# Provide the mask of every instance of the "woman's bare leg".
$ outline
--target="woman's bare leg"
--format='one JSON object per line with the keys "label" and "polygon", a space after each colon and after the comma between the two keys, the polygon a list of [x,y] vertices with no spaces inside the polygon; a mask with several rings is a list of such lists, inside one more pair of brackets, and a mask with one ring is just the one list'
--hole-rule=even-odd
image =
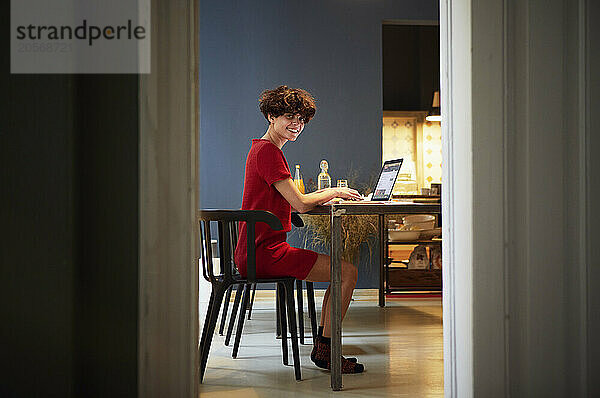
{"label": "woman's bare leg", "polygon": [[[324,294],[322,305],[322,308],[327,308],[328,303],[330,294],[330,286],[328,286]],[[321,311],[321,314],[319,326],[324,327],[325,321],[325,312],[327,311]]]}
{"label": "woman's bare leg", "polygon": [[[353,291],[356,284],[358,273],[357,268],[349,262],[342,261],[342,282],[341,286],[342,304],[342,319],[344,318],[348,307],[350,303]],[[330,257],[320,253],[313,267],[305,279],[313,282],[331,282],[330,269]],[[328,288],[324,297],[321,318],[321,322],[324,328],[323,333],[324,337],[331,337],[331,324],[330,320],[331,306],[331,301],[329,298],[329,293],[330,289]]]}

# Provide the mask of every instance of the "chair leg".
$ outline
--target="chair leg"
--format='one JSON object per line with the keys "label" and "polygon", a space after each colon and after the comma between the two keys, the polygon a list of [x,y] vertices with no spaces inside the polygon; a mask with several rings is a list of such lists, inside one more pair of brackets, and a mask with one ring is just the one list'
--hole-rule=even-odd
{"label": "chair leg", "polygon": [[201,344],[200,373],[200,383],[202,383],[205,372],[206,366],[211,344],[216,326],[220,308],[223,298],[226,289],[222,286],[218,286],[214,294],[214,300],[207,315],[205,326],[207,328],[203,334],[203,340]]}
{"label": "chair leg", "polygon": [[254,301],[257,284],[255,282],[253,285],[252,291],[252,295],[249,304],[248,310],[248,314],[247,319],[250,320]]}
{"label": "chair leg", "polygon": [[232,334],[235,321],[235,317],[237,316],[237,313],[244,286],[243,284],[238,284],[238,286],[235,297],[231,315],[230,314],[230,319],[228,328],[225,340],[225,346],[229,346],[230,341]]}
{"label": "chair leg", "polygon": [[300,343],[304,345],[304,318],[303,311],[304,307],[303,302],[303,295],[302,280],[296,280],[296,290],[298,313],[298,327],[300,339]]}
{"label": "chair leg", "polygon": [[233,358],[236,358],[239,348],[243,327],[246,309],[247,308],[249,299],[251,284],[245,284],[242,302],[240,309],[239,318],[238,318],[236,334],[234,344],[232,355]]}
{"label": "chair leg", "polygon": [[280,306],[279,287],[277,284],[276,289],[276,293],[275,297],[276,301],[276,338],[281,338],[281,323],[280,319],[281,317],[280,310]]}
{"label": "chair leg", "polygon": [[283,283],[278,283],[277,286],[278,303],[279,311],[279,322],[281,326],[281,335],[282,349],[283,363],[288,366],[289,363],[288,357],[287,338],[287,326],[286,319],[285,296],[285,288]]}
{"label": "chair leg", "polygon": [[232,291],[232,286],[229,286],[229,287],[226,292],[221,319],[219,330],[219,335],[223,336],[224,327],[226,322],[227,313],[230,300]]}
{"label": "chair leg", "polygon": [[200,344],[200,354],[201,358],[204,349],[209,327],[211,313],[214,306],[215,298],[215,287],[213,286],[211,290],[211,293],[207,309],[201,337]]}
{"label": "chair leg", "polygon": [[[289,326],[291,337],[291,341],[292,347],[295,376],[296,380],[300,382],[301,378],[300,357],[296,322],[296,318],[294,300],[294,285],[293,281],[285,282],[285,288],[287,297],[286,298]],[[302,291],[300,288],[300,292],[302,295]]]}
{"label": "chair leg", "polygon": [[311,325],[312,336],[313,340],[313,345],[316,345],[316,341],[318,332],[317,329],[316,310],[314,294],[314,286],[313,282],[305,281],[306,285],[307,296],[308,304],[308,308]]}

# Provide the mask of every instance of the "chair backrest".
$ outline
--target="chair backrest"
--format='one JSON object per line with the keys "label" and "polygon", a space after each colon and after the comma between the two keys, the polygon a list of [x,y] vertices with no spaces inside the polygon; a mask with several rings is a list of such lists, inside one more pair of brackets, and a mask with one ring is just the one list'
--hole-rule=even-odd
{"label": "chair backrest", "polygon": [[[233,277],[235,268],[234,259],[234,254],[238,239],[238,224],[246,221],[247,241],[247,280],[252,283],[256,281],[256,262],[255,227],[257,222],[263,222],[267,224],[274,230],[278,231],[283,229],[281,222],[274,214],[267,211],[255,210],[209,210],[200,210],[198,216],[200,243],[200,252],[204,278],[212,283],[219,277],[230,281]],[[211,241],[211,223],[217,226],[217,235],[219,254],[220,271],[215,274]]]}

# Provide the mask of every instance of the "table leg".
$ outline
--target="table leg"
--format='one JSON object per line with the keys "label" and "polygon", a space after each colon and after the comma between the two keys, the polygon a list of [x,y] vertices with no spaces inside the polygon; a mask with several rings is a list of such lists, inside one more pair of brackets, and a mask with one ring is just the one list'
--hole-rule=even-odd
{"label": "table leg", "polygon": [[342,252],[341,231],[341,215],[345,210],[336,210],[332,205],[331,222],[331,262],[330,266],[331,284],[330,302],[331,308],[330,316],[331,328],[331,387],[334,391],[338,391],[342,389],[341,359],[341,256]]}
{"label": "table leg", "polygon": [[379,307],[385,307],[385,275],[384,271],[385,267],[385,262],[387,261],[386,244],[386,233],[385,214],[378,214],[379,246],[379,260],[380,264],[379,293]]}

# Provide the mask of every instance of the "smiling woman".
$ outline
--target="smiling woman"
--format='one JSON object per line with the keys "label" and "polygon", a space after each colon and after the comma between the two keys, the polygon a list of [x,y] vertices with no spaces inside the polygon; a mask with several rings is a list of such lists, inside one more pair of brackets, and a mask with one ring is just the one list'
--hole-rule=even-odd
{"label": "smiling woman", "polygon": [[[283,229],[277,232],[262,222],[255,225],[256,271],[257,277],[268,278],[291,276],[303,280],[323,282],[330,281],[330,257],[309,250],[292,247],[286,241],[286,233],[291,230],[291,210],[305,212],[334,198],[357,200],[361,197],[356,190],[346,187],[328,188],[307,194],[300,192],[297,186],[292,182],[290,170],[282,150],[286,142],[296,140],[316,111],[313,97],[304,90],[280,86],[272,90],[267,90],[262,93],[259,99],[261,111],[269,123],[267,130],[260,139],[253,139],[246,163],[242,206],[242,210],[267,210],[273,213],[281,222]],[[329,369],[331,364],[330,337],[330,308],[328,287],[323,302],[319,336],[311,354],[311,359],[318,367]],[[342,287],[343,315],[348,307],[357,279],[357,268],[345,260],[342,264]],[[241,275],[246,276],[248,251],[247,242],[247,228],[244,222],[239,227],[239,238],[235,253],[235,262]],[[342,373],[361,373],[364,369],[363,365],[342,357]]]}

